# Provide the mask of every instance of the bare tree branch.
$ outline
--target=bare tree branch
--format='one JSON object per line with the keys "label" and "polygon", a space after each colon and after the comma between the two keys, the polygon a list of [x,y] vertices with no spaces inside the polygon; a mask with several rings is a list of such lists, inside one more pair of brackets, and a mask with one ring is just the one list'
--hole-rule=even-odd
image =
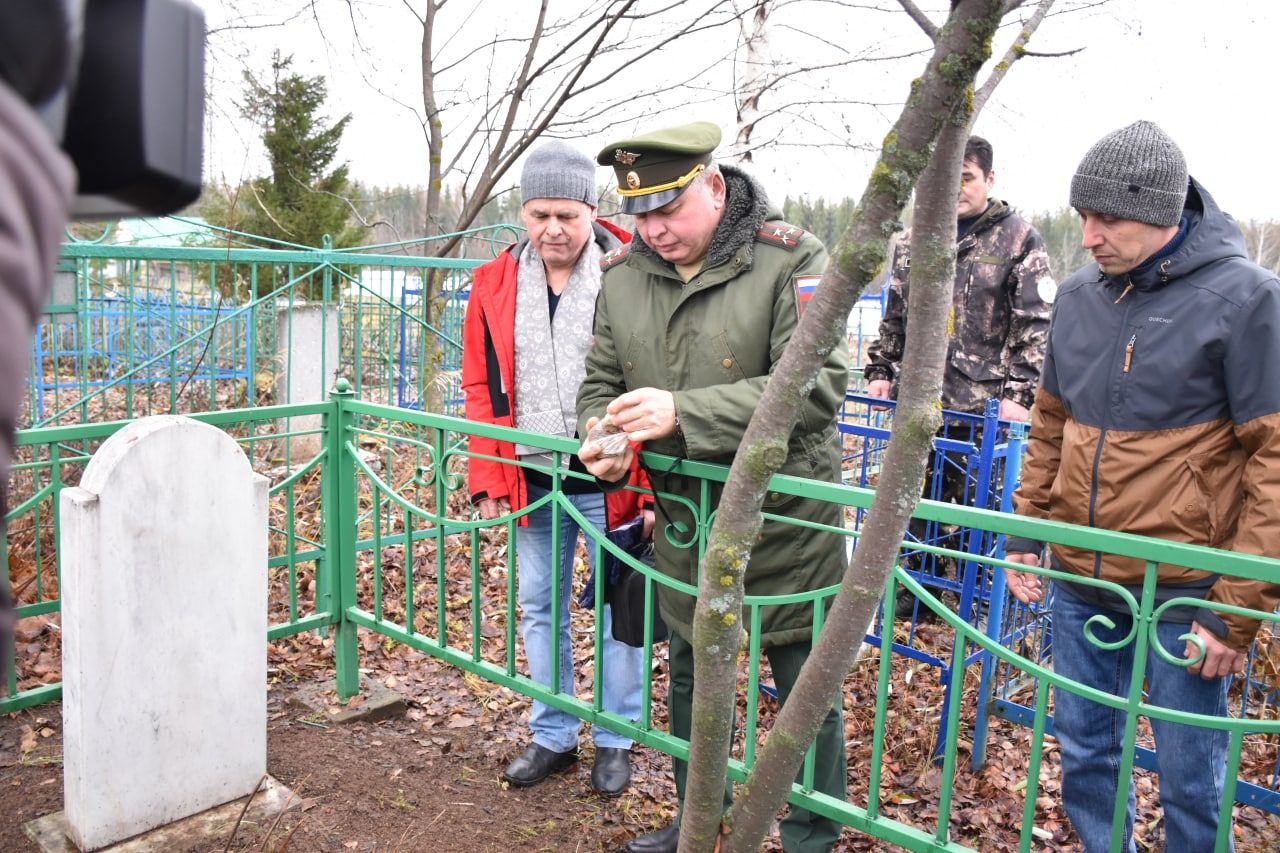
{"label": "bare tree branch", "polygon": [[401,0],[401,4],[405,7],[406,11],[414,17],[419,23],[421,25],[425,26],[426,21],[424,17],[418,14],[416,9],[409,0]]}
{"label": "bare tree branch", "polygon": [[1024,22],[1018,34],[999,62],[994,67],[988,77],[975,92],[972,112],[969,120],[971,127],[995,89],[1004,78],[1013,64],[1025,54],[1025,46],[1047,15],[1056,0],[1040,0],[1030,18]]}
{"label": "bare tree branch", "polygon": [[276,218],[262,199],[254,182],[250,180],[247,184],[253,196],[255,202],[262,212],[266,216],[284,233],[293,236],[293,233],[282,223]]}
{"label": "bare tree branch", "polygon": [[428,140],[428,178],[426,236],[433,236],[438,233],[439,223],[431,221],[433,212],[438,210],[443,181],[441,169],[443,144],[443,134],[439,107],[436,101],[436,78],[432,40],[437,12],[442,3],[435,0],[426,0],[426,8],[423,20],[423,34],[421,52],[421,65],[423,100]]}
{"label": "bare tree branch", "polygon": [[1041,58],[1059,58],[1071,56],[1081,52],[1085,49],[1082,47],[1065,51],[1051,52],[1045,52],[1025,50],[1020,54],[1024,57]]}
{"label": "bare tree branch", "polygon": [[[569,102],[581,98],[623,73],[632,70],[629,63],[621,60],[589,81],[585,79],[599,58],[619,51],[618,41],[610,41],[613,32],[623,23],[634,19],[635,0],[612,0],[599,6],[599,13],[569,39],[569,43],[554,50],[534,69],[516,78],[508,89],[489,103],[468,132],[463,150],[474,147],[472,142],[486,139],[488,156],[475,158],[466,183],[466,198],[457,226],[464,227],[478,214],[500,180],[534,142],[553,124]],[[688,35],[724,26],[724,16],[714,17],[711,13],[728,6],[727,0],[717,0],[680,26],[663,31],[658,37],[634,48],[641,55],[650,56]],[[534,120],[517,129],[510,113],[510,106],[523,104],[534,83],[561,70],[563,78],[552,86],[542,102],[530,108]],[[499,104],[507,104],[508,119],[499,124],[491,124]],[[569,45],[582,45],[589,37],[590,41],[577,55],[568,56]],[[673,3],[662,9],[686,8],[688,4]],[[447,174],[458,165],[456,159],[443,173]],[[453,246],[442,245],[439,250],[446,251]]]}
{"label": "bare tree branch", "polygon": [[897,0],[903,9],[921,29],[932,42],[936,42],[938,35],[938,28],[924,12],[911,0]]}

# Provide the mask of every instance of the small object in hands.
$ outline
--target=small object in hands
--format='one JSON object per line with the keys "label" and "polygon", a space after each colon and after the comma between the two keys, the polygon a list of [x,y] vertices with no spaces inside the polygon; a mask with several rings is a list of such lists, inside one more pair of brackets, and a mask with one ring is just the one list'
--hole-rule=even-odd
{"label": "small object in hands", "polygon": [[611,414],[606,414],[589,432],[587,437],[588,443],[592,443],[598,446],[602,457],[616,457],[624,454],[628,443],[627,435],[613,420]]}

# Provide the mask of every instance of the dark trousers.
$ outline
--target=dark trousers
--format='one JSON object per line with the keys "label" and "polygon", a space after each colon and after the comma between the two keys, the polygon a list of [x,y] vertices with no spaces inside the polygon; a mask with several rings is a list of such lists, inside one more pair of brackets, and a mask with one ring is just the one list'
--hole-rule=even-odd
{"label": "dark trousers", "polygon": [[[930,449],[921,498],[963,505],[972,505],[977,484],[970,481],[968,475],[969,454],[956,451],[939,451]],[[962,545],[960,531],[938,523],[913,517],[907,526],[911,539],[934,546],[959,550]],[[907,556],[905,563],[908,569],[939,577],[955,576],[955,560],[917,551]],[[974,427],[971,434],[968,427],[952,425],[939,428],[938,436],[972,441],[976,447],[981,447],[983,431],[980,426]],[[899,586],[899,595],[909,595],[905,588]]]}
{"label": "dark trousers", "polygon": [[[813,788],[838,799],[844,799],[846,794],[847,759],[844,742],[841,706],[838,702],[832,706],[822,724],[816,740]],[[669,656],[670,682],[668,696],[668,710],[672,735],[688,740],[691,733],[694,662],[692,645],[673,631],[670,639]],[[784,850],[788,853],[828,853],[841,833],[842,824],[801,808],[791,807],[779,827]],[[763,651],[769,660],[781,702],[785,702],[811,649],[811,642],[768,647]],[[673,767],[679,801],[683,808],[688,763],[673,758]],[[726,785],[725,806],[731,805],[730,787]]]}

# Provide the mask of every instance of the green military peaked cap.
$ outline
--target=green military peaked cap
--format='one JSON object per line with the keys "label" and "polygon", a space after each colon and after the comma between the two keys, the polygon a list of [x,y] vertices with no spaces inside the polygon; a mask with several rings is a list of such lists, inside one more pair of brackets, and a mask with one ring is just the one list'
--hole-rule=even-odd
{"label": "green military peaked cap", "polygon": [[693,179],[711,163],[711,155],[721,140],[721,129],[711,122],[695,122],[690,124],[658,130],[606,146],[596,158],[599,165],[612,165],[617,175],[617,192],[623,198],[622,211],[629,214],[647,213],[670,202],[679,196]]}

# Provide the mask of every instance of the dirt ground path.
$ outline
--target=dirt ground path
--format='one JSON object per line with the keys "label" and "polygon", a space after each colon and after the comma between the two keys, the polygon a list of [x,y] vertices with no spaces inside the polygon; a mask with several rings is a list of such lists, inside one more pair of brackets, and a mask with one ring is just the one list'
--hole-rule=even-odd
{"label": "dirt ground path", "polygon": [[[589,786],[589,740],[577,767],[530,789],[509,789],[501,782],[501,769],[519,748],[515,742],[495,736],[482,721],[449,729],[448,724],[427,727],[409,716],[378,722],[328,726],[315,721],[286,702],[292,688],[276,688],[269,698],[268,771],[300,797],[300,804],[275,827],[240,825],[230,850],[304,851],[438,851],[442,853],[496,853],[500,851],[615,851],[631,836],[662,824],[664,803],[675,791],[666,780],[664,756],[638,749],[633,761],[638,783],[613,801],[596,795]],[[52,705],[0,718],[0,851],[22,853],[38,849],[23,833],[22,824],[62,808],[61,725],[59,705]],[[224,850],[225,840],[189,847],[192,853]]]}
{"label": "dirt ground path", "polygon": [[[410,706],[404,717],[373,723],[330,724],[288,702],[293,693],[310,679],[282,673],[268,693],[268,772],[295,792],[300,804],[274,826],[243,825],[217,842],[188,846],[192,853],[223,851],[426,851],[430,853],[510,853],[514,851],[616,851],[636,835],[664,825],[675,813],[669,758],[645,747],[633,750],[633,783],[621,797],[606,800],[589,786],[590,742],[584,729],[582,761],[574,768],[530,789],[507,788],[500,779],[503,766],[526,745],[527,699],[417,654],[411,664],[374,676],[406,696]],[[24,822],[62,809],[61,707],[54,704],[0,717],[0,852],[25,853],[38,849],[23,834]],[[980,773],[959,773],[952,785],[954,838],[982,852],[1015,850],[1022,811],[1021,783],[1029,734],[1025,728],[994,721],[991,759]],[[926,828],[935,820],[941,774],[927,762],[940,688],[926,667],[913,679],[894,677],[904,686],[891,713],[884,772],[899,793],[882,804],[884,814]],[[874,668],[864,667],[852,676],[846,691],[846,736],[851,756],[850,793],[853,802],[864,802],[870,743],[869,715],[858,713],[858,697],[874,690]],[[1074,850],[1077,843],[1056,799],[1057,747],[1047,751],[1037,818],[1037,851]],[[1248,853],[1276,850],[1280,819],[1253,809],[1236,809],[1237,851]],[[1155,778],[1145,772],[1138,777],[1139,823],[1147,837],[1159,838]],[[898,849],[847,829],[836,853]],[[780,853],[776,837],[766,840],[764,853]],[[660,700],[655,702],[655,723],[663,719]]]}

